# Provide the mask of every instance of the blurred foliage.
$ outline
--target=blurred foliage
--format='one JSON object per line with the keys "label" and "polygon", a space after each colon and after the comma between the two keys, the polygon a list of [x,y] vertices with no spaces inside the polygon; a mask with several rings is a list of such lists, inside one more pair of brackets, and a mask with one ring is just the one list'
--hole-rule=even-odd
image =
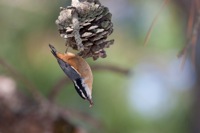
{"label": "blurred foliage", "polygon": [[[160,15],[149,42],[148,46],[144,47],[143,43],[145,35],[154,17],[161,5],[162,1],[158,0],[151,1],[139,0],[129,1],[127,0],[118,2],[114,0],[108,2],[105,0],[100,0],[108,6],[113,14],[114,32],[112,36],[115,40],[115,44],[106,50],[109,57],[104,59],[100,59],[94,62],[88,58],[89,64],[110,64],[133,70],[128,77],[117,73],[103,71],[98,71],[94,72],[93,98],[95,103],[93,108],[88,108],[88,103],[83,101],[76,93],[72,84],[66,84],[57,97],[56,102],[59,105],[76,110],[86,112],[92,116],[100,120],[104,125],[101,130],[95,128],[88,125],[83,121],[75,122],[75,123],[84,127],[95,133],[99,132],[110,133],[156,133],[186,133],[188,130],[189,112],[190,102],[188,102],[189,93],[185,94],[181,92],[177,96],[183,96],[178,105],[171,111],[167,114],[159,118],[152,119],[141,116],[134,108],[130,107],[128,95],[130,89],[134,89],[129,87],[130,77],[134,75],[134,67],[145,59],[150,60],[156,60],[158,59],[163,61],[170,57],[176,59],[176,55],[170,53],[178,53],[184,43],[185,29],[186,21],[180,9],[172,2],[168,5]],[[56,61],[50,52],[48,45],[50,43],[54,44],[61,53],[65,51],[64,41],[59,36],[55,22],[59,12],[59,7],[69,5],[70,1],[50,1],[44,0],[28,1],[22,0],[10,1],[2,0],[0,3],[0,42],[1,46],[0,51],[0,57],[5,59],[18,71],[24,75],[36,85],[40,92],[47,97],[51,88],[58,80],[64,76]],[[17,79],[18,88],[29,95],[24,85]],[[0,75],[9,75],[4,67],[0,67]],[[127,7],[121,10],[122,14],[117,15],[118,7],[123,6]],[[118,4],[122,2],[122,5]]]}

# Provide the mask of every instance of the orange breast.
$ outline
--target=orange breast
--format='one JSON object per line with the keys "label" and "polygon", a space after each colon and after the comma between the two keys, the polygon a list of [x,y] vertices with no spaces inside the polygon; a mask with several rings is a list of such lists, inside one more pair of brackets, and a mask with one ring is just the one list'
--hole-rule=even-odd
{"label": "orange breast", "polygon": [[62,60],[66,62],[76,69],[84,80],[87,85],[88,85],[89,89],[93,90],[92,89],[93,79],[93,75],[91,69],[89,65],[82,57],[75,55],[71,53],[63,54],[58,53],[57,56],[62,59]]}

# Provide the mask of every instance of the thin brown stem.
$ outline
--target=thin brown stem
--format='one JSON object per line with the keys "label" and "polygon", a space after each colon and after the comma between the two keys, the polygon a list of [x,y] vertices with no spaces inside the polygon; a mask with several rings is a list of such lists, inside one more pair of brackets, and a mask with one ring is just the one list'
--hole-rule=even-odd
{"label": "thin brown stem", "polygon": [[195,10],[194,5],[194,3],[193,0],[190,8],[190,11],[188,20],[187,33],[187,38],[190,38],[192,33],[194,21]]}
{"label": "thin brown stem", "polygon": [[200,4],[199,0],[195,0],[195,2],[197,10],[199,10],[200,6]]}
{"label": "thin brown stem", "polygon": [[78,111],[74,109],[64,108],[59,107],[59,112],[62,117],[67,119],[68,121],[69,119],[69,118],[73,117],[74,118],[72,119],[77,118],[80,120],[80,119],[85,122],[90,123],[88,124],[92,125],[97,128],[101,129],[103,125],[103,123],[96,118],[93,117],[89,114],[85,113],[81,111]]}
{"label": "thin brown stem", "polygon": [[90,67],[92,68],[91,69],[94,71],[100,71],[98,70],[103,71],[108,71],[120,74],[127,75],[131,72],[129,71],[131,70],[122,68],[112,65],[94,65]]}
{"label": "thin brown stem", "polygon": [[187,50],[189,47],[189,45],[186,45],[184,49],[180,52],[178,56],[179,58],[182,57],[182,59],[180,65],[181,70],[185,69],[184,68],[184,65],[186,61],[187,55]]}
{"label": "thin brown stem", "polygon": [[189,54],[191,55],[192,63],[195,64],[196,52],[196,48],[197,40],[199,32],[200,24],[200,14],[199,7],[200,9],[200,4],[199,0],[195,0],[197,1],[190,1],[192,2],[190,8],[190,10],[188,20],[188,24],[187,28],[188,28],[187,32],[188,42],[185,47],[182,51],[180,55],[178,56],[183,56],[183,60],[181,65],[183,69],[183,67],[185,62],[186,57],[188,56],[185,56]]}
{"label": "thin brown stem", "polygon": [[144,45],[145,47],[148,43],[152,32],[153,28],[155,25],[157,21],[159,16],[160,16],[160,14],[164,8],[169,2],[171,0],[163,0],[163,3],[159,11],[153,20],[153,22],[152,22],[150,27],[148,31],[144,40]]}
{"label": "thin brown stem", "polygon": [[70,83],[70,80],[65,76],[61,78],[56,82],[56,84],[49,90],[51,90],[49,94],[48,98],[50,101],[54,101],[55,98],[58,93],[64,86],[66,84]]}
{"label": "thin brown stem", "polygon": [[42,103],[40,102],[45,100],[44,99],[43,97],[38,90],[34,84],[23,75],[15,69],[7,62],[2,58],[0,58],[0,65],[6,69],[7,69],[7,70],[11,75],[17,79],[18,79],[23,83],[33,96],[33,98],[37,101],[35,102]]}

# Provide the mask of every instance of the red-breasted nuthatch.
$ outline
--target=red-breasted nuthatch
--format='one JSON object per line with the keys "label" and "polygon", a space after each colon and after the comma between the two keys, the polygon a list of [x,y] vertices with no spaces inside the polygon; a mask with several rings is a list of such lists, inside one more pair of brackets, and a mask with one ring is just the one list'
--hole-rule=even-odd
{"label": "red-breasted nuthatch", "polygon": [[58,62],[58,63],[66,75],[71,79],[74,84],[74,86],[79,95],[84,99],[88,100],[91,107],[93,104],[92,97],[92,93],[93,75],[91,69],[87,62],[81,57],[72,53],[68,52],[64,53],[64,54],[57,52],[57,51],[53,46],[49,44],[49,46],[51,49],[52,54],[55,56]]}

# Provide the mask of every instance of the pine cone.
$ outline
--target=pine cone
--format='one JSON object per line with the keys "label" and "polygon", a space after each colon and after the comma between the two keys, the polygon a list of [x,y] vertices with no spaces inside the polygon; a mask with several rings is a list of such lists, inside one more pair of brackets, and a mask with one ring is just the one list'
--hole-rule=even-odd
{"label": "pine cone", "polygon": [[[114,43],[114,40],[107,40],[107,38],[113,31],[113,24],[111,21],[112,14],[110,13],[108,8],[100,4],[99,1],[95,0],[89,0],[85,1],[81,0],[72,0],[72,6],[68,6],[67,8],[61,8],[61,11],[59,16],[57,20],[56,21],[61,37],[62,37],[66,40],[66,44],[74,49],[79,51],[79,53],[78,54],[84,58],[93,57],[94,61],[100,57],[104,58],[106,57],[106,53],[104,49],[104,48],[108,48],[110,45]],[[82,2],[79,1],[84,1]]]}

